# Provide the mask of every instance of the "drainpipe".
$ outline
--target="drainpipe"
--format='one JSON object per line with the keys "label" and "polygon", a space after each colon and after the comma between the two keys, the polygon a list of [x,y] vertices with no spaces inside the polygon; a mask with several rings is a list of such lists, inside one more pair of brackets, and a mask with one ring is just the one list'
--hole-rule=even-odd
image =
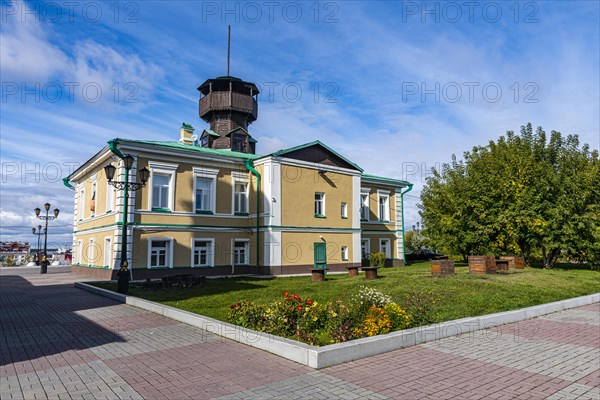
{"label": "drainpipe", "polygon": [[260,198],[261,176],[259,172],[253,167],[250,160],[246,158],[245,165],[248,171],[255,175],[257,180],[256,193],[256,266],[258,271],[260,266],[259,259],[259,253],[260,255],[259,246],[259,232],[260,222],[259,218],[260,214]]}
{"label": "drainpipe", "polygon": [[408,185],[408,189],[407,190],[403,192],[401,190],[401,201],[402,223],[402,230],[403,252],[403,262],[405,266],[406,264],[405,239],[405,229],[404,224],[405,226],[404,213],[404,194],[408,193],[409,192],[413,189],[413,184],[409,183]]}
{"label": "drainpipe", "polygon": [[67,177],[66,177],[62,179],[63,181],[64,186],[72,190],[76,190],[75,189],[69,182],[69,178]]}

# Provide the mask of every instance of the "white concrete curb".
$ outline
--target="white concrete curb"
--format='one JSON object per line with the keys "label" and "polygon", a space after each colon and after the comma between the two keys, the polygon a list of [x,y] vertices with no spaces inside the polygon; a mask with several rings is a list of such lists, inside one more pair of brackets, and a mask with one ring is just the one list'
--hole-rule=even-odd
{"label": "white concrete curb", "polygon": [[211,333],[257,348],[264,350],[288,359],[317,369],[335,365],[415,345],[505,324],[522,321],[543,315],[581,306],[600,302],[600,293],[504,312],[456,320],[400,331],[321,347],[308,345],[300,342],[248,329],[179,309],[142,299],[117,293],[84,283],[76,282],[75,287],[167,317],[205,330]]}

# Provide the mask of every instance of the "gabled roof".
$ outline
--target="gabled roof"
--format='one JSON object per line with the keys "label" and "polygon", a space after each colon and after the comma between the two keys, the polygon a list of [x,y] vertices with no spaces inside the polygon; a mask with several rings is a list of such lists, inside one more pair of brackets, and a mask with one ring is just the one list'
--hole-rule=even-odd
{"label": "gabled roof", "polygon": [[282,157],[289,156],[302,150],[307,149],[311,147],[318,147],[331,154],[338,158],[348,165],[350,168],[355,169],[361,172],[364,170],[359,166],[327,146],[318,140],[293,147],[287,149],[283,149],[269,154],[263,157],[271,156],[276,157]]}
{"label": "gabled roof", "polygon": [[235,132],[240,131],[244,132],[246,135],[250,136],[250,135],[247,130],[242,127],[237,127],[235,128],[224,135],[224,136],[228,136]]}
{"label": "gabled roof", "polygon": [[202,133],[201,137],[205,135],[203,134],[206,133],[211,136],[220,137],[220,135],[213,131],[209,129],[205,129]]}

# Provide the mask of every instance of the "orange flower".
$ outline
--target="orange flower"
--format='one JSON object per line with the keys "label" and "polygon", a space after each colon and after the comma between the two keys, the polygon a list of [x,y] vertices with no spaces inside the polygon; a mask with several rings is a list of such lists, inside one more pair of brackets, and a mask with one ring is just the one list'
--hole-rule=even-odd
{"label": "orange flower", "polygon": [[298,310],[302,310],[302,306],[298,305],[297,308]]}
{"label": "orange flower", "polygon": [[289,292],[285,291],[283,295],[286,297],[289,295]]}

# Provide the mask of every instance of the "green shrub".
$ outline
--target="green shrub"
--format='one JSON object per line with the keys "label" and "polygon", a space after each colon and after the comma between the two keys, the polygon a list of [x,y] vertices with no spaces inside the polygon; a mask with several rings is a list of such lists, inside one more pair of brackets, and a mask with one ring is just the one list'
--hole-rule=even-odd
{"label": "green shrub", "polygon": [[380,253],[371,253],[370,258],[370,262],[371,266],[382,267],[384,267],[386,257],[384,253],[378,252]]}
{"label": "green shrub", "polygon": [[420,326],[432,323],[434,321],[433,308],[439,301],[439,297],[431,291],[424,292],[412,292],[405,295],[401,304],[405,307],[412,319],[411,326]]}
{"label": "green shrub", "polygon": [[237,325],[247,328],[262,331],[266,320],[266,306],[256,304],[250,301],[242,301],[230,306],[227,320],[231,323]]}

